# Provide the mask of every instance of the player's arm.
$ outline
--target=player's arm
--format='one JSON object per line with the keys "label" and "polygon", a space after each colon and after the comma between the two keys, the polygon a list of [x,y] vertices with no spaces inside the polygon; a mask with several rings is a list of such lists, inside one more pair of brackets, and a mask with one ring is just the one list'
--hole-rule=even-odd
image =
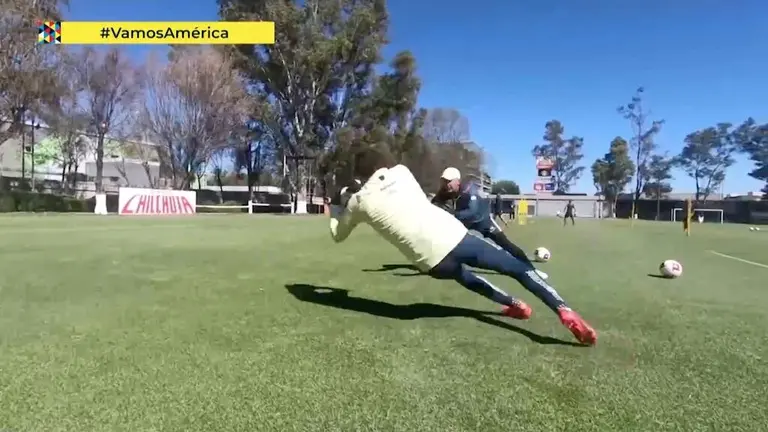
{"label": "player's arm", "polygon": [[359,220],[357,216],[357,201],[350,196],[345,196],[346,194],[342,193],[341,205],[336,205],[332,204],[329,206],[330,220],[330,229],[333,240],[337,243],[344,241],[351,233],[358,224]]}
{"label": "player's arm", "polygon": [[439,193],[432,198],[431,203],[436,206],[452,214],[455,212],[452,206],[449,199],[447,199]]}
{"label": "player's arm", "polygon": [[457,210],[455,213],[455,217],[462,222],[470,222],[478,219],[478,217],[482,211],[482,208],[480,202],[481,201],[476,189],[472,185],[463,192],[461,194],[457,201]]}

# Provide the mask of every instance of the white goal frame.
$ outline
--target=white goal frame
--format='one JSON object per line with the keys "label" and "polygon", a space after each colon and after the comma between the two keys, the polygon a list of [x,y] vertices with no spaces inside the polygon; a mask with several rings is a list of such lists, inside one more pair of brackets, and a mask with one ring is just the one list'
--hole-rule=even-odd
{"label": "white goal frame", "polygon": [[[264,203],[260,203],[253,201],[249,201],[247,204],[243,205],[196,205],[196,208],[224,209],[247,209],[249,214],[253,214],[254,207],[267,207],[271,205]],[[292,204],[281,204],[280,207],[285,208],[292,208]],[[217,214],[215,213],[199,213],[202,214]],[[232,212],[236,214],[238,212]],[[226,212],[221,214],[227,214]]]}
{"label": "white goal frame", "polygon": [[[724,210],[720,209],[695,209],[691,211],[695,214],[707,212],[714,213],[719,213],[720,217],[719,223],[724,224]],[[673,208],[671,212],[671,217],[673,222],[677,222],[681,220],[677,218],[678,211],[682,212],[685,210],[682,208]]]}

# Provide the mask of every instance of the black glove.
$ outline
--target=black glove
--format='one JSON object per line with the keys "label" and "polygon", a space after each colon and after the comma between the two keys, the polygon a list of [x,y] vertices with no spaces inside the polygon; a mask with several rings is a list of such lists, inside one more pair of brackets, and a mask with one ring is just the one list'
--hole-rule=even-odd
{"label": "black glove", "polygon": [[362,183],[358,180],[353,180],[345,186],[338,189],[331,197],[330,204],[335,205],[341,205],[342,201],[341,197],[342,191],[346,191],[347,194],[353,194],[359,192],[362,187]]}
{"label": "black glove", "polygon": [[437,194],[432,200],[432,204],[438,207],[451,214],[454,214],[454,207],[452,199],[448,199],[444,196],[441,196],[441,194]]}

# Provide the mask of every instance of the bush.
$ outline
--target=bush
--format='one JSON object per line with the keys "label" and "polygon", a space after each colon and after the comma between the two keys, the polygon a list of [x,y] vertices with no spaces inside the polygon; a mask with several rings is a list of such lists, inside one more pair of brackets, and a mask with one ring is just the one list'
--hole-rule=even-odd
{"label": "bush", "polygon": [[0,213],[16,212],[16,203],[13,197],[6,193],[7,194],[0,194]]}
{"label": "bush", "polygon": [[84,200],[73,198],[64,198],[68,206],[69,212],[74,212],[81,213],[88,212],[88,203]]}
{"label": "bush", "polygon": [[0,192],[0,212],[87,212],[87,205],[86,201],[75,198],[58,195],[40,193],[15,190],[17,191]]}

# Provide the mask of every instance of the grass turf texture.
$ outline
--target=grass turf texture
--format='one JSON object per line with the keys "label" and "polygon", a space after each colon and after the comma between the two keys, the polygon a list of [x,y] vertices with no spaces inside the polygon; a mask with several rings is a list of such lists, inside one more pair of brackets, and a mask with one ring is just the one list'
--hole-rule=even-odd
{"label": "grass turf texture", "polygon": [[[497,316],[497,306],[453,283],[413,275],[397,251],[364,227],[342,245],[332,244],[324,217],[207,216],[173,219],[72,216],[9,216],[0,218],[0,429],[11,431],[565,431],[755,431],[768,426],[767,269],[715,256],[709,250],[768,264],[768,232],[755,233],[742,226],[694,225],[691,239],[683,236],[679,224],[581,221],[564,228],[555,220],[507,228],[509,236],[528,249],[546,245],[553,253],[552,261],[542,267],[563,296],[597,328],[601,336],[597,348],[571,347],[572,338],[552,313],[511,280],[495,274],[488,277],[534,306],[534,318],[524,323]],[[666,257],[682,261],[686,273],[677,281],[650,277]]]}

